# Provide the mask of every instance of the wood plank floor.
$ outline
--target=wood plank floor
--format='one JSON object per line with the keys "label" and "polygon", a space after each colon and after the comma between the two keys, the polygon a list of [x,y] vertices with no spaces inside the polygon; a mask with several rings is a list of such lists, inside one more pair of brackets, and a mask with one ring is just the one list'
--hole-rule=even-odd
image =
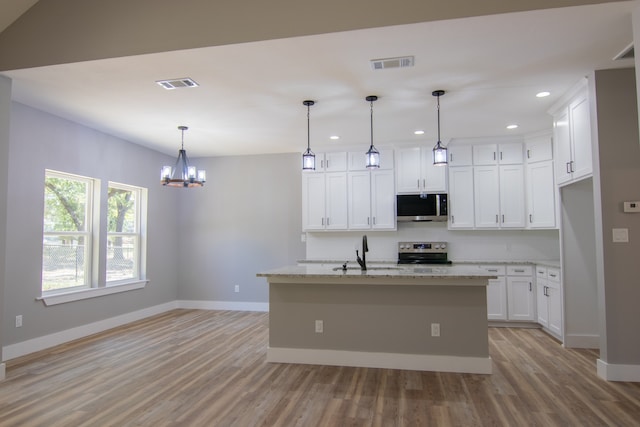
{"label": "wood plank floor", "polygon": [[41,352],[7,362],[7,378],[0,386],[0,426],[355,426],[640,426],[640,384],[606,382],[595,375],[596,351],[565,349],[538,329],[490,328],[490,352],[495,367],[492,375],[459,374],[324,366],[269,364],[264,361],[268,339],[268,313],[191,310],[177,310]]}

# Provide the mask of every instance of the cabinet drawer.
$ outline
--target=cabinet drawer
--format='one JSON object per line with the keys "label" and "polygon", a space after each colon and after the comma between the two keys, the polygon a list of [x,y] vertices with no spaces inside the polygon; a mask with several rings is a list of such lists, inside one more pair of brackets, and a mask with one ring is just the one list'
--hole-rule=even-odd
{"label": "cabinet drawer", "polygon": [[512,276],[532,276],[532,267],[530,266],[507,266],[507,275]]}
{"label": "cabinet drawer", "polygon": [[505,267],[500,265],[479,265],[479,268],[489,273],[493,273],[497,276],[503,276],[506,274]]}
{"label": "cabinet drawer", "polygon": [[549,281],[556,282],[560,282],[560,270],[551,268],[547,269],[547,277]]}

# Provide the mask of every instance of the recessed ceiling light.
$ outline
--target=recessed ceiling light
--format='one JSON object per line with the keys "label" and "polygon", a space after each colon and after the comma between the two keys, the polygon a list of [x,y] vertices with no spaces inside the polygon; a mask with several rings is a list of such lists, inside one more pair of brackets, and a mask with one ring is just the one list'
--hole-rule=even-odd
{"label": "recessed ceiling light", "polygon": [[413,134],[418,135],[423,135],[425,132],[422,130],[417,130],[413,132],[415,133]]}
{"label": "recessed ceiling light", "polygon": [[546,91],[543,91],[536,94],[536,97],[541,98],[546,97],[550,95],[550,92]]}
{"label": "recessed ceiling light", "polygon": [[340,137],[336,135],[333,135],[331,136],[330,137],[331,140],[336,140],[340,139]]}
{"label": "recessed ceiling light", "polygon": [[513,129],[517,129],[518,127],[518,125],[516,124],[510,124],[512,125],[508,125],[507,128],[508,129],[512,130]]}

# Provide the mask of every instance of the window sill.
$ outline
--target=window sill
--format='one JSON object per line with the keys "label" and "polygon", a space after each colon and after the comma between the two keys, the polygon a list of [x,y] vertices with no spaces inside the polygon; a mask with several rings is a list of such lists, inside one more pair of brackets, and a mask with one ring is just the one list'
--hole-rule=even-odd
{"label": "window sill", "polygon": [[81,300],[130,291],[145,288],[149,281],[147,280],[141,280],[112,286],[79,290],[71,292],[40,296],[37,300],[42,300],[45,306],[51,306]]}

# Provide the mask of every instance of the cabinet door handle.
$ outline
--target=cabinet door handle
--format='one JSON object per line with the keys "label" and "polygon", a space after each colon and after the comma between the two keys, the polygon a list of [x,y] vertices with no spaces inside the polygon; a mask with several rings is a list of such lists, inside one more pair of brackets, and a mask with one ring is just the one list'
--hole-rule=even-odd
{"label": "cabinet door handle", "polygon": [[326,225],[329,226],[330,224],[330,219],[328,216],[326,219]]}
{"label": "cabinet door handle", "polygon": [[567,162],[566,165],[566,173],[569,174],[571,173],[571,167],[570,163],[572,162]]}
{"label": "cabinet door handle", "polygon": [[503,160],[503,152],[500,152],[500,160]]}
{"label": "cabinet door handle", "polygon": [[451,222],[452,224],[455,223],[455,219],[454,215],[451,215]]}
{"label": "cabinet door handle", "polygon": [[505,217],[503,213],[502,215],[502,223],[506,222],[505,221]]}
{"label": "cabinet door handle", "polygon": [[326,160],[326,169],[329,169],[329,160]]}
{"label": "cabinet door handle", "polygon": [[370,225],[370,217],[367,217],[367,225]]}
{"label": "cabinet door handle", "polygon": [[575,172],[574,165],[575,162],[574,161],[570,161],[570,169],[572,173]]}
{"label": "cabinet door handle", "polygon": [[376,225],[377,221],[376,223],[376,217],[373,217],[373,225]]}
{"label": "cabinet door handle", "polygon": [[493,159],[495,162],[496,158],[496,152],[493,152]]}
{"label": "cabinet door handle", "polygon": [[556,274],[549,273],[549,276],[555,278],[556,276]]}
{"label": "cabinet door handle", "polygon": [[453,153],[450,153],[450,162],[453,162]]}
{"label": "cabinet door handle", "polygon": [[532,284],[533,283],[529,282],[529,292],[532,292]]}
{"label": "cabinet door handle", "polygon": [[325,217],[321,218],[321,225],[324,226],[325,224],[325,218],[323,218]]}
{"label": "cabinet door handle", "polygon": [[415,180],[417,181],[417,188],[420,188],[420,180],[419,179]]}
{"label": "cabinet door handle", "polygon": [[495,221],[497,225],[499,222],[499,216],[500,215],[496,214],[496,218]]}
{"label": "cabinet door handle", "polygon": [[514,272],[523,273],[526,271],[523,269],[514,269]]}
{"label": "cabinet door handle", "polygon": [[527,155],[526,153],[528,160],[531,156],[530,155],[530,151],[528,148],[526,151]]}
{"label": "cabinet door handle", "polygon": [[529,222],[532,223],[532,214],[529,214]]}
{"label": "cabinet door handle", "polygon": [[423,179],[423,188],[426,189],[426,179]]}
{"label": "cabinet door handle", "polygon": [[498,270],[496,269],[487,269],[488,272],[498,272]]}
{"label": "cabinet door handle", "polygon": [[548,297],[549,297],[548,290],[549,288],[546,286],[544,286],[544,295]]}

